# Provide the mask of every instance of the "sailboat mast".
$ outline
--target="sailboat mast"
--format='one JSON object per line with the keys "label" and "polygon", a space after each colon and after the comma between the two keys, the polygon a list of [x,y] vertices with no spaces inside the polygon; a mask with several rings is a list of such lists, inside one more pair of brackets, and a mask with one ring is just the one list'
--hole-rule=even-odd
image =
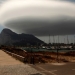
{"label": "sailboat mast", "polygon": [[68,34],[67,37],[67,44],[69,44]]}
{"label": "sailboat mast", "polygon": [[50,43],[50,34],[49,36],[49,45]]}

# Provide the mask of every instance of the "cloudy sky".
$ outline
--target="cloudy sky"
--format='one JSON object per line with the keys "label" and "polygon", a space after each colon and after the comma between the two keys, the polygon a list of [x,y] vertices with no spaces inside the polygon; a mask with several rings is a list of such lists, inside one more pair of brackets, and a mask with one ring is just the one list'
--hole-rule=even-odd
{"label": "cloudy sky", "polygon": [[53,42],[53,35],[56,37],[54,37],[56,42],[59,40],[57,40],[58,35],[59,35],[61,39],[60,38],[60,42],[64,42],[64,39],[65,41],[68,34],[69,36],[70,42],[74,42],[74,36],[71,36],[75,34],[75,0],[3,0],[5,1],[1,0],[0,1],[1,1],[0,10],[0,31],[4,28],[6,27],[9,28],[18,33],[23,33],[32,34],[38,37],[44,41],[47,42],[49,42],[49,37],[48,37],[50,34],[50,41]]}

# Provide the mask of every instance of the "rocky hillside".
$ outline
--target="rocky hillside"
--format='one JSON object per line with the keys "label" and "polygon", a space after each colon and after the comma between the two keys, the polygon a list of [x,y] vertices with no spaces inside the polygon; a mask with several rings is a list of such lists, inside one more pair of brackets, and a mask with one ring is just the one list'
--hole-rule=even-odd
{"label": "rocky hillside", "polygon": [[25,33],[19,34],[18,34],[14,32],[9,29],[5,29],[7,28],[3,29],[0,35],[0,45],[16,45],[20,46],[31,45],[35,45],[44,43],[44,42],[40,40],[33,35],[29,34],[23,34]]}

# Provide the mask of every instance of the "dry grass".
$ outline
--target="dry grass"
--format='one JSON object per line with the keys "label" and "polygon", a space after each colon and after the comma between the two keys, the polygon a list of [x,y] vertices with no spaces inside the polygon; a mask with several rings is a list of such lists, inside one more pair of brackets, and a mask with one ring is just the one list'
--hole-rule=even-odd
{"label": "dry grass", "polygon": [[25,57],[25,61],[23,62],[28,63],[34,62],[37,63],[41,62],[39,63],[49,63],[62,62],[75,62],[75,52],[73,52],[75,51],[71,52],[63,53],[65,52],[58,53],[58,59],[57,57],[57,53],[55,52],[32,52],[34,53],[28,52],[24,52],[24,51],[20,49],[10,48],[8,48],[4,49],[8,51],[22,56]]}

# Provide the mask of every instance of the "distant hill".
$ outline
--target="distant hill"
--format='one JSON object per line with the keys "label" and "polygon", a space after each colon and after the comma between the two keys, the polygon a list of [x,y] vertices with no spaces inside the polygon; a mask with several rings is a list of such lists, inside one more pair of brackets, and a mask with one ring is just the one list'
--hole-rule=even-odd
{"label": "distant hill", "polygon": [[44,42],[37,38],[33,35],[29,34],[23,34],[25,33],[19,34],[18,34],[14,32],[9,29],[5,28],[6,29],[3,29],[0,35],[0,45],[16,45],[20,46],[31,45],[35,45],[44,43]]}

